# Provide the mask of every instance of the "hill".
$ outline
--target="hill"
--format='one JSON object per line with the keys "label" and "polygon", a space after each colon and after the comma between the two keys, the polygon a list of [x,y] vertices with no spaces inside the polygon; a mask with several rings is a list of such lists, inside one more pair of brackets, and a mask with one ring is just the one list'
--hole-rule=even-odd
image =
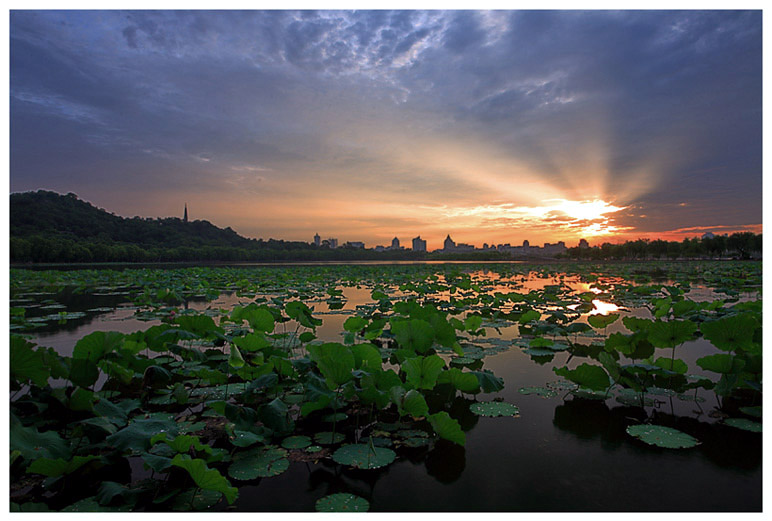
{"label": "hill", "polygon": [[255,254],[259,250],[307,250],[315,247],[307,243],[271,240],[267,241],[245,238],[230,228],[222,229],[205,220],[186,222],[179,218],[125,218],[106,211],[78,198],[75,194],[62,195],[54,192],[41,190],[36,192],[14,193],[10,197],[11,262],[80,262],[218,260],[263,260],[264,254]]}

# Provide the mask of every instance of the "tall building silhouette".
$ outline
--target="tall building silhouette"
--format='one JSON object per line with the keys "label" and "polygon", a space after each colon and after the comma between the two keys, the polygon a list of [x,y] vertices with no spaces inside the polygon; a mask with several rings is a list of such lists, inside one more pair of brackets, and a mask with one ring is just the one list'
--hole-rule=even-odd
{"label": "tall building silhouette", "polygon": [[188,215],[187,204],[185,203],[184,211],[183,222],[188,222]]}
{"label": "tall building silhouette", "polygon": [[321,239],[318,233],[314,235],[314,243],[316,247],[320,247],[321,245]]}
{"label": "tall building silhouette", "polygon": [[419,236],[417,237],[412,239],[412,247],[413,251],[421,251],[425,252],[426,251],[427,245],[426,240],[421,239],[419,234]]}

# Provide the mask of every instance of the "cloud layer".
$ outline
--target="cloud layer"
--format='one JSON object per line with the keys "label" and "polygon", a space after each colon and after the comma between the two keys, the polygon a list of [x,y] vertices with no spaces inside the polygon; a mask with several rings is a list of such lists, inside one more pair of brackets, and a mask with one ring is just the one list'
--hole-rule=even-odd
{"label": "cloud layer", "polygon": [[[485,12],[334,12],[142,12],[12,11],[11,16],[11,191],[49,188],[72,193],[123,215],[177,215],[186,201],[193,215],[251,236],[309,240],[313,233],[376,244],[396,235],[429,237],[431,249],[448,233],[464,243],[575,240],[600,221],[615,232],[642,236],[679,230],[760,225],[761,221],[761,11]],[[559,212],[542,219],[512,217],[513,207],[532,217],[556,199],[579,202],[600,200],[620,210],[567,223]]]}

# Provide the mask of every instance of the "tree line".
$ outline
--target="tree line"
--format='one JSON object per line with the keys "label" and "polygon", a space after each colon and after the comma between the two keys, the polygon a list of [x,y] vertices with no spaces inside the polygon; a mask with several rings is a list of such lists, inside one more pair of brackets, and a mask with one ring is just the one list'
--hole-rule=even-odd
{"label": "tree line", "polygon": [[762,249],[762,235],[749,232],[739,232],[727,236],[721,235],[712,237],[694,238],[686,238],[681,241],[672,241],[640,239],[618,244],[604,243],[599,246],[588,248],[573,247],[568,249],[563,257],[572,259],[601,260],[678,259],[712,259],[731,258],[748,259],[761,257]]}

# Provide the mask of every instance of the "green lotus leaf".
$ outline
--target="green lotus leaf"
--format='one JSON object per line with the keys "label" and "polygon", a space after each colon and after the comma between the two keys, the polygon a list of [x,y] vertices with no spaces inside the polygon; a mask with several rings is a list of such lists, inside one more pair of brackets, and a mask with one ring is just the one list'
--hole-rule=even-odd
{"label": "green lotus leaf", "polygon": [[425,357],[416,357],[405,360],[401,367],[405,371],[407,382],[417,388],[422,389],[433,389],[437,383],[437,379],[446,363],[438,354]]}
{"label": "green lotus leaf", "polygon": [[588,322],[593,328],[600,329],[604,328],[616,321],[621,316],[618,314],[610,314],[606,315],[596,314],[588,317]]}
{"label": "green lotus leaf", "polygon": [[310,453],[314,453],[322,451],[324,449],[320,446],[316,445],[311,445],[305,449],[305,452]]}
{"label": "green lotus leaf", "polygon": [[51,372],[43,363],[42,357],[40,352],[31,348],[35,346],[35,344],[28,342],[23,338],[17,335],[11,335],[10,352],[10,364],[11,378],[23,383],[31,380],[36,386],[43,387],[46,385]]}
{"label": "green lotus leaf", "polygon": [[538,311],[531,309],[521,314],[518,320],[519,323],[524,325],[531,321],[540,319],[541,315]]}
{"label": "green lotus leaf", "polygon": [[334,461],[341,464],[348,465],[361,469],[373,469],[382,467],[391,464],[396,457],[396,454],[388,448],[372,447],[368,444],[350,444],[341,447],[333,453],[332,457]]}
{"label": "green lotus leaf", "polygon": [[572,370],[565,367],[552,369],[557,375],[562,376],[581,386],[597,391],[605,390],[610,384],[609,377],[605,370],[599,366],[584,363]]}
{"label": "green lotus leaf", "polygon": [[523,387],[518,390],[519,394],[529,395],[534,394],[543,398],[550,398],[557,395],[556,391],[543,387],[530,386],[532,387]]}
{"label": "green lotus leaf", "polygon": [[761,406],[750,406],[746,407],[739,407],[739,411],[747,415],[758,418],[762,418],[762,410]]}
{"label": "green lotus leaf", "polygon": [[317,501],[315,507],[317,512],[367,512],[369,508],[369,504],[367,500],[355,495],[347,493],[337,493],[323,497]]}
{"label": "green lotus leaf", "polygon": [[743,313],[716,320],[703,322],[699,327],[705,337],[717,348],[724,351],[731,351],[740,349],[750,351],[756,351],[753,340],[754,334],[759,324],[758,320],[754,317],[752,313]]}
{"label": "green lotus leaf", "polygon": [[504,382],[502,378],[495,376],[490,370],[485,370],[481,371],[472,371],[469,372],[477,377],[482,392],[489,393],[498,392],[504,388]]}
{"label": "green lotus leaf", "polygon": [[729,354],[720,353],[703,357],[696,360],[697,365],[708,371],[724,374],[734,373],[736,368],[741,368],[741,364],[744,365],[744,362]]}
{"label": "green lotus leaf", "polygon": [[75,359],[85,359],[96,362],[109,353],[121,346],[125,339],[125,335],[121,333],[112,331],[111,332],[97,331],[80,338],[74,347],[72,357]]}
{"label": "green lotus leaf", "polygon": [[281,474],[289,468],[289,460],[286,459],[286,450],[274,447],[260,447],[246,452],[240,453],[235,455],[232,463],[228,469],[228,474],[235,479],[240,480],[249,480],[261,477],[271,477]]}
{"label": "green lotus leaf", "polygon": [[307,348],[320,371],[327,381],[328,387],[335,389],[352,379],[353,377],[351,373],[355,368],[355,360],[350,348],[340,343],[327,343],[319,345],[308,345]]}
{"label": "green lotus leaf", "polygon": [[400,346],[406,349],[412,350],[418,353],[424,353],[432,346],[434,338],[434,330],[429,322],[419,319],[402,320],[392,319],[391,324],[391,332],[395,337]]}
{"label": "green lotus leaf", "polygon": [[339,432],[335,433],[327,431],[317,433],[314,437],[314,441],[319,444],[324,445],[332,445],[337,444],[341,442],[345,439],[345,435]]}
{"label": "green lotus leaf", "polygon": [[354,357],[355,364],[355,368],[370,371],[381,370],[382,366],[382,359],[377,347],[369,343],[362,343],[351,346],[351,351]]}
{"label": "green lotus leaf", "polygon": [[33,461],[27,469],[27,473],[32,473],[41,474],[50,477],[56,477],[74,472],[81,467],[93,460],[101,458],[95,455],[89,455],[87,456],[74,456],[71,460],[67,460],[60,458],[52,459],[43,457]]}
{"label": "green lotus leaf", "polygon": [[659,348],[672,348],[692,339],[697,328],[697,324],[690,321],[671,320],[666,322],[662,321],[655,321],[648,329],[648,340],[655,346]]}
{"label": "green lotus leaf", "polygon": [[311,444],[311,440],[308,436],[300,435],[285,438],[281,444],[282,447],[288,449],[303,449],[309,447]]}
{"label": "green lotus leaf", "polygon": [[507,402],[478,402],[470,405],[469,410],[473,413],[480,416],[495,417],[504,416],[519,417],[519,408]]}
{"label": "green lotus leaf", "polygon": [[55,431],[50,431],[40,432],[34,427],[24,427],[19,420],[14,420],[12,415],[10,430],[10,447],[11,451],[18,450],[26,461],[32,461],[38,458],[43,457],[51,458],[55,459],[60,458],[69,460],[71,454],[69,444]]}
{"label": "green lotus leaf", "polygon": [[688,370],[688,366],[683,360],[679,359],[675,359],[660,357],[655,360],[654,363],[655,366],[674,372],[678,374],[686,374]]}
{"label": "green lotus leaf", "polygon": [[478,393],[480,390],[480,383],[476,375],[470,372],[465,372],[458,368],[454,367],[440,373],[437,380],[438,383],[449,383],[456,389],[464,393]]}
{"label": "green lotus leaf", "polygon": [[428,407],[424,397],[419,391],[412,389],[407,391],[401,386],[391,388],[390,393],[391,401],[396,404],[401,417],[408,414],[416,418],[428,415]]}
{"label": "green lotus leaf", "polygon": [[724,420],[724,423],[730,426],[747,431],[751,432],[755,432],[759,433],[762,432],[762,423],[742,418],[728,418]]}
{"label": "green lotus leaf", "polygon": [[137,451],[146,451],[151,447],[150,438],[159,433],[168,433],[175,436],[178,432],[178,426],[175,421],[160,419],[154,419],[145,419],[135,420],[126,427],[106,438],[107,443],[121,450],[131,449]]}
{"label": "green lotus leaf", "polygon": [[171,504],[171,508],[176,511],[189,511],[192,509],[198,511],[208,510],[219,502],[222,496],[220,492],[214,490],[198,489],[190,489],[175,496]]}
{"label": "green lotus leaf", "polygon": [[459,445],[463,446],[465,445],[466,437],[460,426],[460,424],[445,411],[442,411],[435,414],[429,415],[427,418],[435,431],[441,438],[446,439]]}
{"label": "green lotus leaf", "polygon": [[626,430],[628,434],[639,439],[647,444],[665,448],[691,448],[698,445],[699,441],[687,434],[669,427],[654,425],[641,424],[629,426]]}
{"label": "green lotus leaf", "polygon": [[367,324],[367,320],[356,316],[351,317],[347,318],[343,325],[344,329],[345,330],[350,332],[357,333],[363,329]]}
{"label": "green lotus leaf", "polygon": [[201,459],[192,459],[189,455],[176,454],[172,460],[172,465],[185,469],[199,488],[210,490],[222,493],[230,505],[231,505],[238,495],[238,490],[230,485],[230,483],[218,470],[208,468],[206,462]]}

